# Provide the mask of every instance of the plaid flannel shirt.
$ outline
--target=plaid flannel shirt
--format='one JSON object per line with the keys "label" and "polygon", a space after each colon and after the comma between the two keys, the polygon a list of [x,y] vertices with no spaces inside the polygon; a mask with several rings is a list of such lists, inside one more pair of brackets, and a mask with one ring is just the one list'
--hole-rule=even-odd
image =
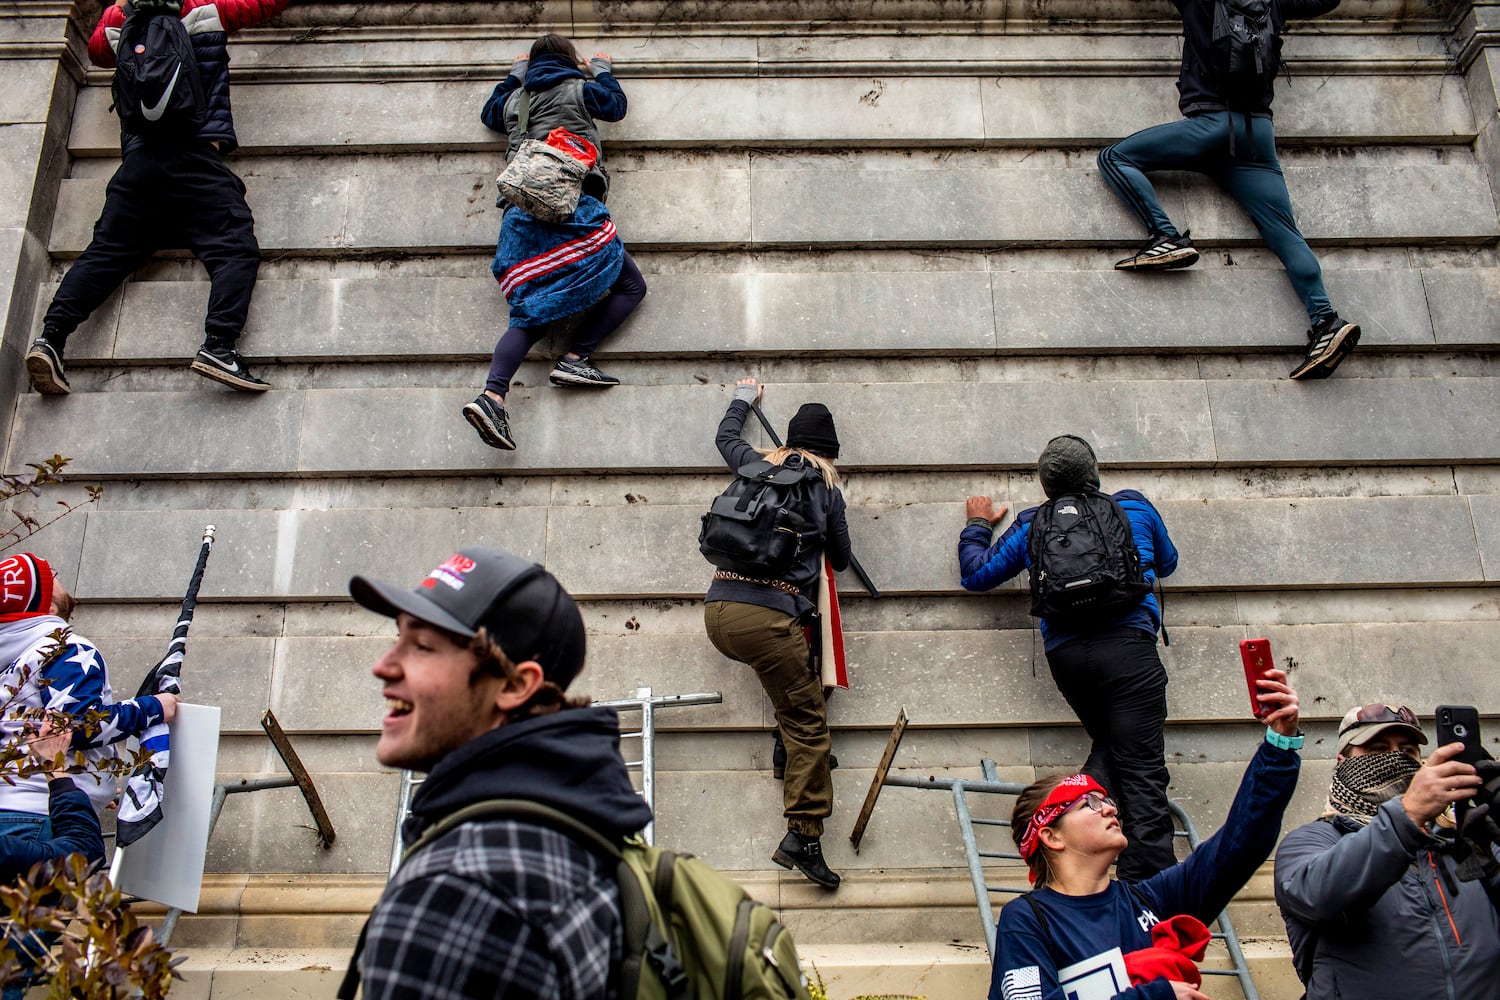
{"label": "plaid flannel shirt", "polygon": [[623,953],[619,895],[613,867],[557,831],[508,819],[464,823],[413,855],[398,869],[371,915],[361,965],[364,1000],[422,997],[426,1000],[509,997],[567,1000],[615,1000],[618,988],[612,977]]}

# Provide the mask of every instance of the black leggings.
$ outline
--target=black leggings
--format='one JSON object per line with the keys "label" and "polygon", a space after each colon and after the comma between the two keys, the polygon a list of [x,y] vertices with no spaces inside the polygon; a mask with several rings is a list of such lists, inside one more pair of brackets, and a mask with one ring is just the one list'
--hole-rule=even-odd
{"label": "black leggings", "polygon": [[[648,290],[639,269],[628,252],[624,256],[620,274],[610,291],[599,303],[573,341],[570,351],[586,358],[636,309]],[[551,327],[546,324],[534,327],[509,327],[496,344],[485,388],[502,396],[508,392],[511,380],[530,348],[547,334]]]}
{"label": "black leggings", "polygon": [[1117,871],[1121,881],[1138,882],[1176,864],[1167,792],[1170,777],[1164,759],[1167,674],[1158,654],[1155,636],[1139,628],[1124,627],[1079,637],[1046,652],[1054,681],[1092,739],[1091,752],[1082,770],[1100,782],[1118,802],[1122,827],[1130,843],[1119,859]]}

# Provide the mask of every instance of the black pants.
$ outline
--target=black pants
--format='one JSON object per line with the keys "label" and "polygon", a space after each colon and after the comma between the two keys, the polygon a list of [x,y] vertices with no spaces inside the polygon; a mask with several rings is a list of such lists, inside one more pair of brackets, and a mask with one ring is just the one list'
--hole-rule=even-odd
{"label": "black pants", "polygon": [[1167,802],[1169,775],[1164,758],[1167,674],[1157,651],[1155,636],[1136,628],[1126,627],[1093,634],[1064,643],[1046,654],[1055,683],[1092,739],[1092,749],[1082,770],[1100,782],[1118,802],[1122,827],[1130,842],[1118,861],[1117,874],[1122,881],[1139,882],[1175,864],[1172,835],[1173,825]]}
{"label": "black pants", "polygon": [[211,284],[205,325],[206,345],[219,349],[232,348],[244,326],[261,258],[243,182],[224,164],[220,154],[206,141],[183,146],[139,146],[127,153],[107,188],[105,202],[89,246],[66,273],[44,319],[49,341],[61,352],[68,336],[134,271],[161,249],[188,249],[206,266]]}

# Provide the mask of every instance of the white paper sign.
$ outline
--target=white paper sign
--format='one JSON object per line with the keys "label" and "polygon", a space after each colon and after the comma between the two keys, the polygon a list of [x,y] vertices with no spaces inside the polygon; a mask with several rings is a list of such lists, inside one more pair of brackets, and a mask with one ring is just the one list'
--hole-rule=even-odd
{"label": "white paper sign", "polygon": [[180,703],[169,729],[171,753],[163,797],[163,818],[146,836],[122,850],[115,884],[123,892],[191,913],[197,913],[209,832],[209,820],[215,782],[221,711],[218,707]]}
{"label": "white paper sign", "polygon": [[1124,964],[1122,950],[1116,947],[1058,970],[1058,979],[1067,1000],[1110,1000],[1130,987],[1130,980]]}

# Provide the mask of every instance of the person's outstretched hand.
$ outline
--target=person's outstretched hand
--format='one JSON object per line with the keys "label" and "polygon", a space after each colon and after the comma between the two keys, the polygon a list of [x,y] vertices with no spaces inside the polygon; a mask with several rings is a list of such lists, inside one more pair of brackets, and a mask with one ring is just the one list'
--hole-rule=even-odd
{"label": "person's outstretched hand", "polygon": [[1272,708],[1263,718],[1267,726],[1286,737],[1296,736],[1299,731],[1299,701],[1297,693],[1289,684],[1285,671],[1273,668],[1256,682],[1261,691],[1257,696],[1262,704]]}
{"label": "person's outstretched hand", "polygon": [[991,498],[987,496],[969,496],[966,502],[966,518],[984,517],[993,527],[1008,513],[1008,506],[1002,505],[996,512]]}

